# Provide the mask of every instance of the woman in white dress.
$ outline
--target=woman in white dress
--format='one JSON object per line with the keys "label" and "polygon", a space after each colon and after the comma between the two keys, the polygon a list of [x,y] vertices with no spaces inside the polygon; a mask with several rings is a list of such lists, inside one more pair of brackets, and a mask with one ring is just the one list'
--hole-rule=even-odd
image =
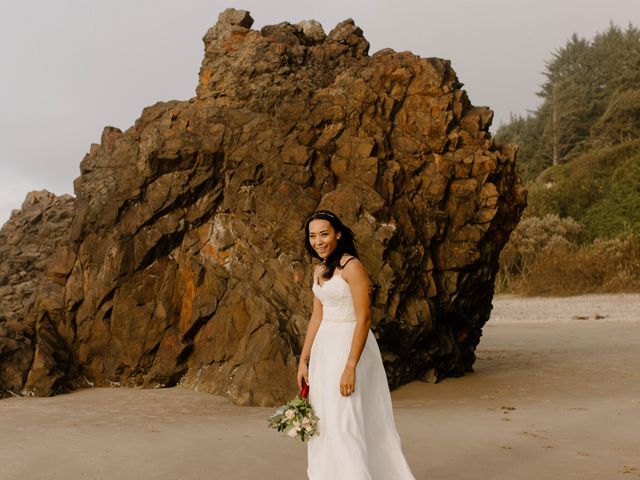
{"label": "woman in white dress", "polygon": [[342,223],[333,212],[320,210],[313,213],[305,222],[305,246],[312,256],[322,261],[314,270],[312,290],[314,294],[313,309],[302,352],[297,377],[298,386],[302,388],[302,379],[309,385],[309,400],[319,420],[317,433],[308,442],[308,476],[310,480],[415,480],[401,449],[401,442],[395,425],[389,388],[378,345],[370,328],[371,322],[368,274],[358,258],[352,231]]}

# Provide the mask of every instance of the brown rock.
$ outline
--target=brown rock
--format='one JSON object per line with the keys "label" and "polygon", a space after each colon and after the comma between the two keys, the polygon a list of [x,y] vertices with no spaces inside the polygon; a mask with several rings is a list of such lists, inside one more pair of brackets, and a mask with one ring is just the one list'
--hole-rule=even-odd
{"label": "brown rock", "polygon": [[14,391],[26,388],[42,396],[83,384],[158,387],[180,384],[228,396],[241,405],[275,405],[296,394],[295,374],[312,302],[311,263],[302,246],[303,219],[316,208],[331,208],[356,232],[362,261],[369,270],[375,289],[372,300],[373,328],[382,349],[391,388],[414,379],[435,379],[471,371],[483,325],[489,316],[499,253],[519,219],[527,197],[515,170],[515,149],[494,145],[488,130],[493,112],[471,105],[448,61],[385,50],[368,57],[368,43],[351,19],[341,23],[327,35],[315,23],[273,25],[252,31],[249,13],[228,9],[204,37],[205,53],[195,99],[158,103],[144,109],[140,118],[125,133],[109,126],[81,163],[69,234],[50,261],[37,250],[30,257],[48,268],[33,272],[34,282],[23,295],[35,294],[28,309],[16,317],[31,325],[30,348],[19,349],[18,334],[0,330],[0,360]]}
{"label": "brown rock", "polygon": [[[10,219],[5,223],[0,232],[0,398],[11,395],[37,393],[46,395],[57,391],[55,368],[60,364],[66,368],[64,347],[60,345],[56,353],[59,357],[54,360],[51,355],[57,333],[44,314],[40,320],[26,313],[38,302],[37,312],[56,312],[62,299],[61,295],[75,254],[64,245],[67,241],[66,236],[73,214],[73,198],[69,195],[58,196],[45,190],[30,192],[26,197],[20,210],[13,210]],[[26,387],[28,375],[34,377],[45,370],[41,389],[34,393]]]}

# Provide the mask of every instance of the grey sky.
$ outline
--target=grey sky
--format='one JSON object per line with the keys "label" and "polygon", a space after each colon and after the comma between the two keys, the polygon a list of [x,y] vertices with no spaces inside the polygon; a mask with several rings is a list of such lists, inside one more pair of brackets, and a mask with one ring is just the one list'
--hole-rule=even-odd
{"label": "grey sky", "polygon": [[79,164],[92,142],[98,142],[105,124],[125,129],[132,125],[144,107],[159,101],[194,97],[198,71],[203,53],[202,36],[225,7],[248,9],[255,20],[253,29],[283,21],[295,22],[312,18],[320,21],[328,33],[341,19],[353,18],[371,44],[370,54],[387,46],[398,51],[409,50],[420,56],[449,58],[474,105],[489,105],[495,112],[494,129],[512,113],[523,113],[538,106],[535,92],[542,79],[540,73],[553,50],[563,45],[573,32],[588,38],[608,28],[610,21],[625,28],[630,22],[640,27],[640,0],[315,0],[224,0],[55,0],[0,0],[0,106],[0,225],[8,219],[12,208],[19,208],[27,192],[45,188],[57,194],[73,193],[73,179],[79,175]]}

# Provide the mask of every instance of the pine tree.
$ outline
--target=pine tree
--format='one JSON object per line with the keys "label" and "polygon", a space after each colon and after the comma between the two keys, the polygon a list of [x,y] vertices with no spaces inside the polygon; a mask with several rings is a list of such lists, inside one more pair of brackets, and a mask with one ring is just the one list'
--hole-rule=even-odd
{"label": "pine tree", "polygon": [[566,44],[552,53],[551,58],[546,62],[544,74],[546,80],[537,94],[542,100],[540,107],[525,118],[515,115],[507,125],[501,126],[496,135],[498,142],[519,143],[519,163],[526,179],[541,172],[546,167],[563,163],[601,142],[608,144],[634,137],[637,126],[637,94],[632,93],[640,84],[640,30],[631,24],[624,30],[612,24],[607,30],[598,34],[590,41],[573,34]]}
{"label": "pine tree", "polygon": [[597,80],[593,77],[594,68],[588,42],[574,34],[565,47],[554,52],[551,60],[547,62],[545,76],[547,80],[538,94],[544,101],[537,113],[542,126],[542,154],[550,164],[555,165],[564,162],[571,151],[588,137],[590,126],[595,113],[594,99],[597,88]]}

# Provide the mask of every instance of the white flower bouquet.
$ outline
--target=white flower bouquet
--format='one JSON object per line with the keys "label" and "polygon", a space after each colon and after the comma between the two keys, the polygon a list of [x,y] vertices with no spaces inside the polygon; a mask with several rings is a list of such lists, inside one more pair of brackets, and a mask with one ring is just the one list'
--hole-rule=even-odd
{"label": "white flower bouquet", "polygon": [[280,432],[284,432],[289,436],[293,438],[298,438],[304,442],[317,433],[318,418],[314,413],[308,399],[309,386],[305,384],[303,379],[303,387],[300,393],[296,397],[277,409],[275,413],[268,418],[269,427],[277,429]]}

